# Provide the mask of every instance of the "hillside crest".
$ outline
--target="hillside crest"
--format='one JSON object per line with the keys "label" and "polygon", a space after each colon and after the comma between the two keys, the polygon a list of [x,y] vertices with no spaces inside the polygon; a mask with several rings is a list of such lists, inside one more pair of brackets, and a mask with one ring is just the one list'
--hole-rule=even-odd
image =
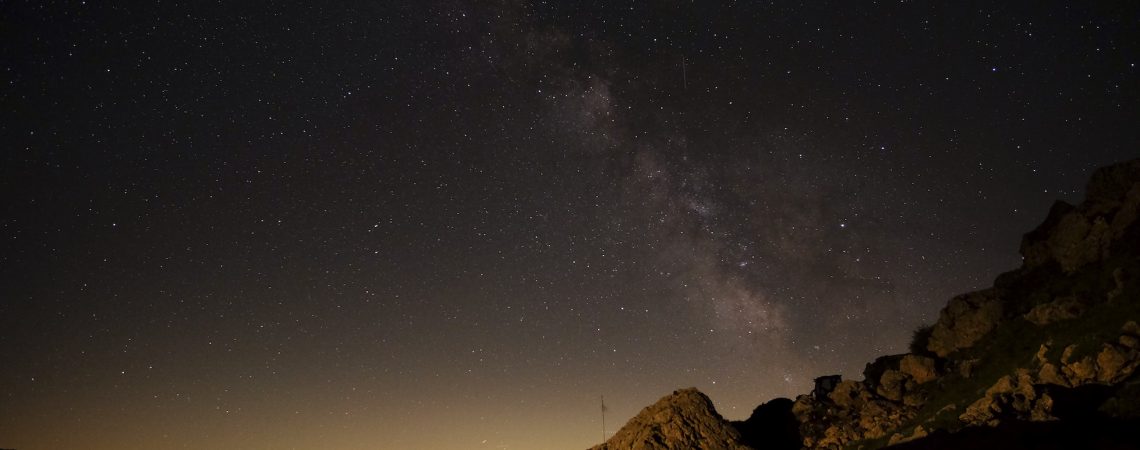
{"label": "hillside crest", "polygon": [[[868,364],[860,381],[822,377],[816,391],[793,400],[777,399],[760,406],[747,421],[730,423],[717,414],[709,398],[695,389],[679,390],[644,409],[607,442],[592,449],[870,449],[894,446],[901,448],[1064,448],[1075,444],[1087,448],[1137,448],[1126,431],[1140,420],[1140,290],[1140,167],[1139,158],[1099,169],[1091,178],[1082,204],[1055,203],[1042,224],[1024,236],[1021,243],[1022,267],[998,276],[992,287],[951,298],[933,325],[916,330],[909,354],[883,356]],[[1096,441],[1067,440],[1080,433],[1095,433]]]}

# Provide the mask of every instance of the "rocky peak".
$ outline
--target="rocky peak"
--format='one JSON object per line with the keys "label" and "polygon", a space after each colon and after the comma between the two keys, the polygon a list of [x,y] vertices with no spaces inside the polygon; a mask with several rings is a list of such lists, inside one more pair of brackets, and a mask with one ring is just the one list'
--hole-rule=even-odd
{"label": "rocky peak", "polygon": [[642,410],[605,443],[594,447],[590,450],[610,450],[625,449],[648,450],[699,449],[752,450],[742,444],[740,433],[716,411],[710,399],[694,387],[675,391]]}

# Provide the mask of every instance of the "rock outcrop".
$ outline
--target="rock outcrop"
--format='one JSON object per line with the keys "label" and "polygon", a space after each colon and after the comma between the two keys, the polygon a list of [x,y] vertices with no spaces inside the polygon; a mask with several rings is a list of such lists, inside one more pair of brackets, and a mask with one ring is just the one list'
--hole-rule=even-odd
{"label": "rock outcrop", "polygon": [[1087,310],[1089,305],[1075,296],[1061,297],[1052,302],[1041,304],[1036,306],[1027,313],[1023,315],[1024,319],[1036,325],[1042,326],[1061,321],[1077,318]]}
{"label": "rock outcrop", "polygon": [[910,406],[916,406],[920,404],[922,399],[918,386],[936,379],[939,373],[934,359],[927,356],[910,354],[879,357],[875,362],[868,364],[864,371],[864,384],[878,395],[889,400],[906,404]]}
{"label": "rock outcrop", "polygon": [[1020,369],[1014,374],[1001,377],[994,385],[987,389],[982,397],[967,407],[965,412],[958,417],[962,422],[969,425],[983,425],[996,426],[1004,420],[1017,419],[1035,421],[1043,421],[1056,419],[1051,413],[1053,406],[1053,399],[1038,385],[1028,369]]}
{"label": "rock outcrop", "polygon": [[1107,258],[1112,255],[1112,247],[1136,222],[1140,208],[1140,160],[1133,160],[1100,169],[1093,174],[1086,191],[1086,201],[1078,207],[1062,202],[1055,203],[1044,223],[1023,238],[1021,250],[1026,268],[1034,268],[1056,262],[1064,273],[1072,273],[1087,265]]}
{"label": "rock outcrop", "polygon": [[800,429],[803,440],[803,446],[807,448],[842,448],[853,442],[883,437],[914,416],[916,408],[887,398],[870,389],[867,383],[850,380],[844,380],[825,398],[816,398],[806,395],[798,397],[792,409],[793,413],[800,422]]}
{"label": "rock outcrop", "polygon": [[998,325],[1003,316],[1003,304],[994,288],[954,297],[942,311],[932,330],[927,349],[940,357],[945,357],[961,349],[969,347]]}
{"label": "rock outcrop", "polygon": [[1046,357],[1049,350],[1049,344],[1042,344],[1036,356],[1038,367],[1035,375],[1040,382],[1066,387],[1077,387],[1092,383],[1111,385],[1124,381],[1134,374],[1140,364],[1140,328],[1135,321],[1129,321],[1123,326],[1119,337],[1101,345],[1099,351],[1080,357],[1073,357],[1079,349],[1077,345],[1066,346],[1057,362]]}
{"label": "rock outcrop", "polygon": [[[1000,275],[992,288],[953,297],[930,328],[920,328],[910,354],[884,356],[867,365],[861,381],[845,380],[792,400],[780,399],[758,407],[750,419],[731,426],[714,411],[708,398],[694,390],[678,391],[643,411],[606,444],[595,449],[750,448],[781,449],[853,449],[895,445],[904,448],[1140,448],[1132,437],[1140,425],[1140,300],[1140,159],[1098,170],[1088,185],[1086,201],[1076,206],[1058,201],[1040,227],[1025,235],[1020,249],[1025,261],[1019,269]],[[1065,440],[1069,434],[1097,428],[1105,433],[1091,446],[1081,439]]]}
{"label": "rock outcrop", "polygon": [[643,410],[603,444],[593,447],[592,450],[671,450],[692,449],[715,450],[752,450],[741,442],[741,433],[717,412],[709,398],[693,387],[676,391]]}

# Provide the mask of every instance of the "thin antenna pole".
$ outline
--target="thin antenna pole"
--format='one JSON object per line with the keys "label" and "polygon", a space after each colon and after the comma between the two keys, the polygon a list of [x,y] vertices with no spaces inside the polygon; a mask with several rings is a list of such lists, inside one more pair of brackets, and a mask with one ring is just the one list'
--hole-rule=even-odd
{"label": "thin antenna pole", "polygon": [[600,396],[601,400],[601,407],[602,429],[602,434],[603,438],[602,441],[603,445],[606,441],[605,420],[605,414],[606,408],[604,402],[604,395]]}

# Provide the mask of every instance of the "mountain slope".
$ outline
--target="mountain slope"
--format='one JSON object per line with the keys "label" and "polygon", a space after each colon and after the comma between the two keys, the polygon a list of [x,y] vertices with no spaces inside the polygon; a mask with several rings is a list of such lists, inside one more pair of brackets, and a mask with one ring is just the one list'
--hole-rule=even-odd
{"label": "mountain slope", "polygon": [[[1129,438],[1140,421],[1140,262],[1140,159],[1101,168],[1090,180],[1085,201],[1078,206],[1057,201],[1042,224],[1024,236],[1021,246],[1023,266],[997,277],[992,287],[952,298],[933,325],[916,331],[911,354],[884,356],[867,365],[862,381],[844,380],[829,390],[765,404],[747,421],[727,427],[705,396],[694,390],[679,391],[639,414],[602,448],[746,448],[797,448],[817,449],[878,448],[894,444],[902,448],[1073,448],[1137,448],[1139,440]],[[680,409],[672,404],[692,404]]]}

